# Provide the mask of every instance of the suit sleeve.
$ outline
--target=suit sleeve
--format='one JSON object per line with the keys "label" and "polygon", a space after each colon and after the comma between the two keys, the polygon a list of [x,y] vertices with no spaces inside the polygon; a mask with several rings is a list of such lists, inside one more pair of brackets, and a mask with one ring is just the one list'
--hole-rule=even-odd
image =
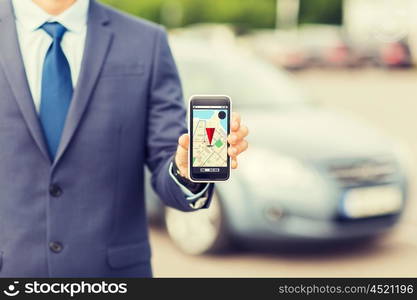
{"label": "suit sleeve", "polygon": [[[184,105],[180,78],[169,46],[166,31],[161,28],[158,32],[158,36],[155,45],[155,49],[148,108],[147,158],[147,164],[152,174],[152,186],[160,198],[166,205],[182,211],[192,211],[196,210],[195,206],[187,198],[179,185],[174,181],[170,175],[170,165],[178,145],[178,138],[183,134],[187,132],[186,123],[186,111]],[[207,199],[203,208],[207,208],[210,204],[214,186],[211,184],[206,192],[202,197]]]}

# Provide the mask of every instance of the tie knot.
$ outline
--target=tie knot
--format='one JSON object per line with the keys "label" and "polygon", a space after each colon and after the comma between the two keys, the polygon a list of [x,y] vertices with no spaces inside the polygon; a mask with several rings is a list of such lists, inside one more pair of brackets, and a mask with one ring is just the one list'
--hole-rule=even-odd
{"label": "tie knot", "polygon": [[57,22],[46,22],[48,23],[44,23],[41,27],[43,30],[55,40],[61,40],[63,36],[67,30],[64,26]]}

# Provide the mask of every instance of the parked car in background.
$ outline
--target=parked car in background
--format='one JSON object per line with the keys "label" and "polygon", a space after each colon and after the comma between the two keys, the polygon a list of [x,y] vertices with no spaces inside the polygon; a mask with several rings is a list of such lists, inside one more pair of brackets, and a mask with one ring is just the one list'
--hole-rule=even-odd
{"label": "parked car in background", "polygon": [[376,57],[376,63],[382,67],[391,68],[407,68],[412,66],[412,59],[410,49],[408,43],[404,41],[398,41],[394,42],[388,42],[384,43],[380,46],[378,50],[378,54]]}
{"label": "parked car in background", "polygon": [[314,24],[316,25],[307,25],[301,26],[298,30],[298,34],[300,41],[306,50],[310,55],[311,65],[321,67],[334,67],[338,68],[355,67],[359,66],[361,62],[357,54],[350,44],[348,37],[345,33],[343,27],[332,25]]}
{"label": "parked car in background", "polygon": [[311,67],[322,67],[339,68],[360,66],[362,62],[355,49],[351,47],[349,40],[342,27],[338,26],[314,24],[316,25],[305,25],[295,29],[289,30],[262,30],[253,32],[252,34],[241,38],[245,45],[253,50],[255,54],[259,55],[275,65],[291,71],[300,70]]}
{"label": "parked car in background", "polygon": [[260,240],[285,243],[291,241],[299,242],[345,240],[360,238],[369,238],[389,231],[398,221],[404,209],[407,198],[407,173],[405,167],[407,158],[399,148],[397,143],[364,122],[348,115],[323,108],[313,103],[301,91],[287,73],[235,48],[213,49],[200,42],[195,43],[192,39],[172,39],[173,50],[183,82],[187,99],[193,94],[226,94],[232,97],[235,110],[242,114],[244,122],[248,125],[251,131],[249,151],[241,158],[239,171],[233,173],[229,182],[216,184],[216,190],[211,208],[190,214],[164,208],[148,186],[147,193],[149,216],[154,219],[164,219],[169,234],[175,244],[186,253],[197,254],[211,253],[227,249],[230,244]]}
{"label": "parked car in background", "polygon": [[413,0],[385,0],[381,1],[369,0],[344,0],[344,11],[343,25],[352,45],[363,57],[367,57],[369,62],[377,66],[392,68],[399,68],[410,67],[414,64],[412,54],[416,55],[417,51],[416,42],[417,38],[416,21],[417,3]]}
{"label": "parked car in background", "polygon": [[297,31],[293,30],[258,30],[249,35],[245,35],[239,39],[241,44],[250,49],[257,55],[275,65],[282,68],[292,71],[302,70],[306,68],[310,67],[311,59],[310,54],[300,41]]}

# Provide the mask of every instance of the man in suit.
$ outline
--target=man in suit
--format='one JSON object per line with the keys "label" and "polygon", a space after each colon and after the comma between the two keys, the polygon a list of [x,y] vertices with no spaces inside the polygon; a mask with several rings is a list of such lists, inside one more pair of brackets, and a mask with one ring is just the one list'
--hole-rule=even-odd
{"label": "man in suit", "polygon": [[[187,158],[189,138],[185,133],[185,117],[180,80],[169,48],[165,31],[158,25],[125,15],[91,0],[0,0],[0,277],[152,277],[147,226],[144,204],[144,166],[148,166],[153,175],[152,182],[154,188],[167,205],[183,211],[192,211],[209,207],[213,184],[194,184],[187,179]],[[237,155],[247,148],[247,128],[240,124],[239,116],[235,115],[229,140],[233,168],[237,167]]]}

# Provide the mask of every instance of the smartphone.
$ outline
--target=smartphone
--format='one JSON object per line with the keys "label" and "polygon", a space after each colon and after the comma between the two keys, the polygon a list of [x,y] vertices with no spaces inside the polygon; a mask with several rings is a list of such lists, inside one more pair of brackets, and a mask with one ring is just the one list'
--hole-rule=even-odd
{"label": "smartphone", "polygon": [[228,180],[230,176],[230,158],[228,154],[228,150],[229,146],[227,138],[230,133],[230,123],[232,107],[232,102],[230,97],[221,95],[198,95],[190,97],[189,106],[189,132],[190,138],[189,161],[189,177],[192,182],[215,182]]}

